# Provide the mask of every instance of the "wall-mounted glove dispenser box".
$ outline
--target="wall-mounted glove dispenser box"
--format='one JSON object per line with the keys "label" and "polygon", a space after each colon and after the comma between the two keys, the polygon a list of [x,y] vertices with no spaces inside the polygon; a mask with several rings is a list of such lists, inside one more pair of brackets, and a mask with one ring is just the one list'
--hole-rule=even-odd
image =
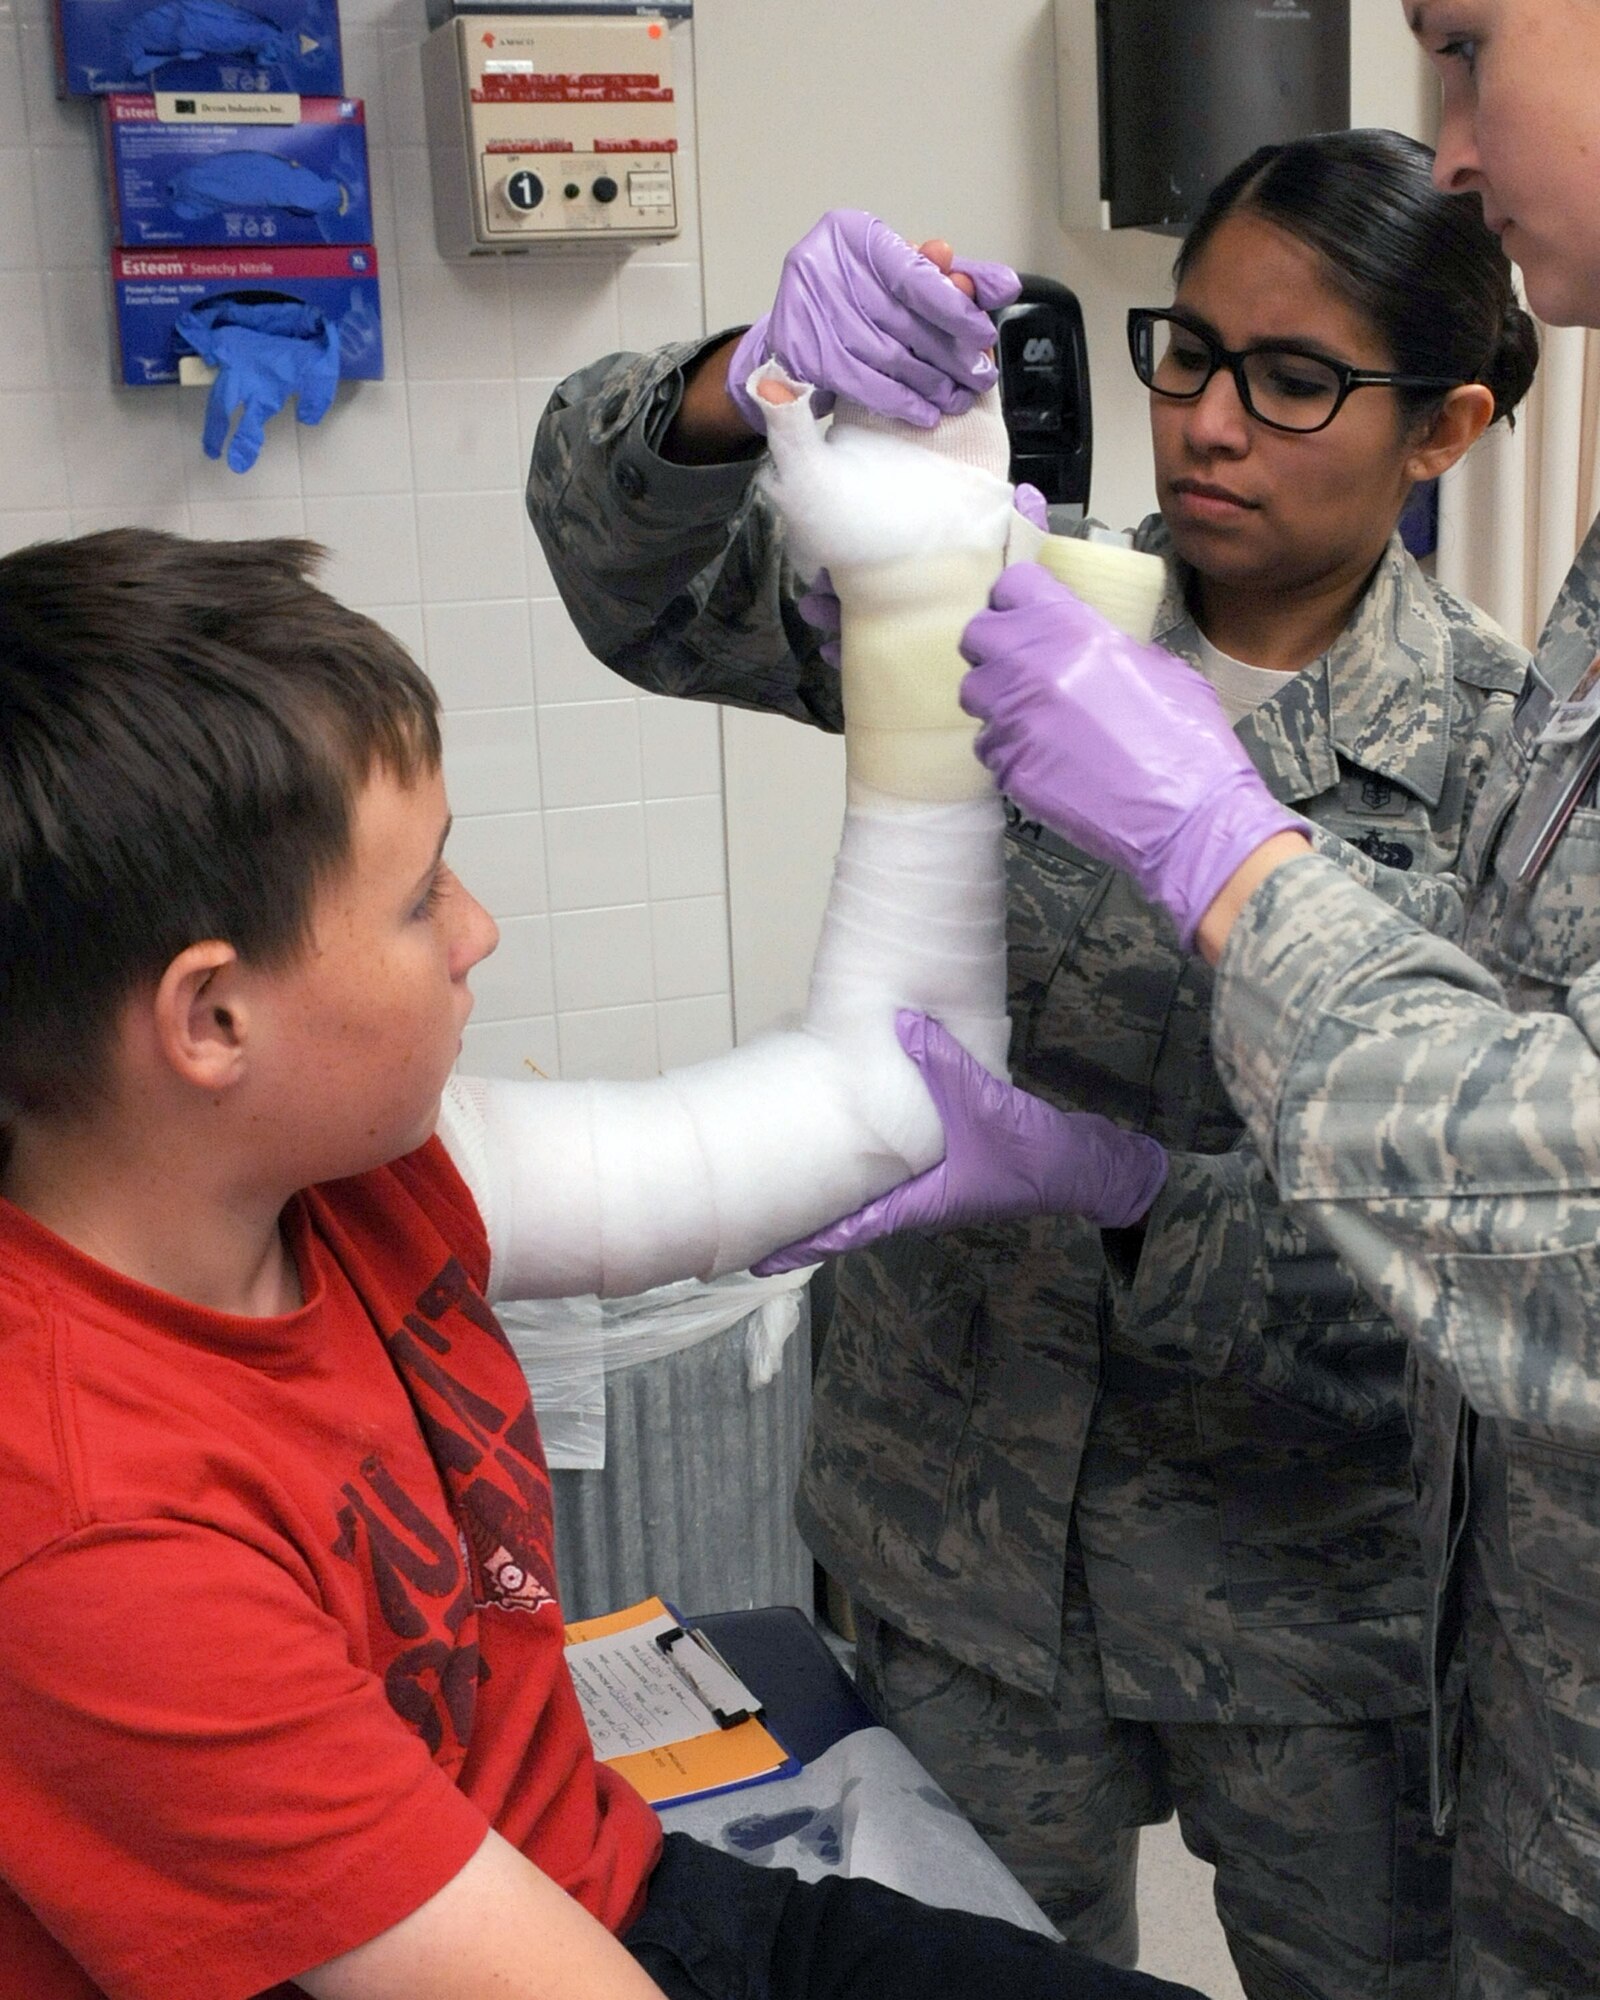
{"label": "wall-mounted glove dispenser box", "polygon": [[185,349],[174,328],[180,314],[222,297],[248,305],[299,304],[314,308],[338,329],[341,377],[373,380],[382,377],[383,361],[377,258],[371,245],[353,247],[281,248],[240,251],[210,249],[161,251],[119,249],[112,251],[112,277],[122,383],[131,386],[178,382]]}
{"label": "wall-mounted glove dispenser box", "polygon": [[115,240],[125,247],[368,244],[374,235],[363,102],[355,98],[115,94],[103,100],[102,115],[110,210]]}
{"label": "wall-mounted glove dispenser box", "polygon": [[54,0],[58,92],[62,95],[98,95],[116,91],[257,93],[276,92],[337,96],[344,90],[336,0],[155,0]]}

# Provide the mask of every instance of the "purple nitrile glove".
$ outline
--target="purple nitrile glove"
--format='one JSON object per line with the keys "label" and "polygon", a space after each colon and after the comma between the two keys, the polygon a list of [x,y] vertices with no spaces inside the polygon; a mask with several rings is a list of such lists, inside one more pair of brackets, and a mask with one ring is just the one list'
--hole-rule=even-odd
{"label": "purple nitrile glove", "polygon": [[[819,651],[823,660],[837,672],[841,665],[842,609],[825,567],[819,571],[808,588],[797,600],[796,606],[804,620],[824,637]],[[1035,527],[1048,531],[1048,503],[1039,489],[1024,481],[1014,488],[1015,509]]]}
{"label": "purple nitrile glove", "polygon": [[1027,482],[1020,482],[1013,489],[1013,503],[1016,511],[1036,527],[1046,532],[1049,530],[1048,503],[1041,490]]}
{"label": "purple nitrile glove", "polygon": [[824,661],[836,671],[841,667],[842,608],[838,597],[833,588],[828,569],[820,569],[808,588],[797,600],[796,607],[806,622],[822,636],[823,642],[819,650]]}
{"label": "purple nitrile glove", "polygon": [[987,313],[998,311],[1016,302],[1021,293],[1021,279],[1010,266],[995,261],[977,260],[956,256],[951,259],[950,276],[965,276],[973,284],[976,303]]}
{"label": "purple nitrile glove", "polygon": [[1305,829],[1305,822],[1273,798],[1227,721],[1212,685],[1175,655],[1125,636],[1038,565],[1023,563],[1006,568],[991,592],[990,607],[968,623],[960,647],[972,668],[959,693],[963,709],[984,721],[974,747],[1008,798],[1086,851],[1128,872],[1145,896],[1168,910],[1187,948],[1205,911],[1240,864],[1271,836]]}
{"label": "purple nitrile glove", "polygon": [[1050,1214],[1073,1214],[1102,1227],[1128,1227],[1146,1214],[1167,1177],[1167,1152],[1156,1140],[1123,1130],[1095,1114],[1064,1113],[989,1073],[933,1019],[904,1009],[896,1017],[897,1037],[929,1088],[945,1131],[946,1151],[942,1162],[831,1225],[762,1259],[750,1268],[758,1275],[772,1275],[855,1249],[904,1230],[929,1231]]}
{"label": "purple nitrile glove", "polygon": [[971,301],[933,262],[863,210],[832,210],[785,257],[774,305],[743,335],[728,364],[728,391],[753,431],[766,434],[763,406],[746,389],[748,377],[770,357],[818,391],[812,408],[824,415],[841,393],[883,415],[930,427],[942,416],[961,413],[998,379],[992,352],[996,331],[984,307],[1008,304],[1018,291],[1016,276],[1001,266],[973,263],[958,266],[973,282],[979,298]]}

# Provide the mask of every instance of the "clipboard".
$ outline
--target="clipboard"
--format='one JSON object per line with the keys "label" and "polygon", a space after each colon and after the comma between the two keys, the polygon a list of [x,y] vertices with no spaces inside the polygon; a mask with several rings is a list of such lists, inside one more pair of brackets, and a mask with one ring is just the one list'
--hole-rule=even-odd
{"label": "clipboard", "polygon": [[614,1613],[566,1626],[567,1661],[598,1758],[622,1775],[652,1804],[675,1804],[796,1774],[803,1767],[761,1721],[761,1704],[713,1648],[658,1597]]}

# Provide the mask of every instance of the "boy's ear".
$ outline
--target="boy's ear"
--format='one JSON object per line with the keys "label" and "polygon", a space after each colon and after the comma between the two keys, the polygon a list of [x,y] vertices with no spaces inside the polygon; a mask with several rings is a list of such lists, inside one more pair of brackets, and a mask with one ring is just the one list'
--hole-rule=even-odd
{"label": "boy's ear", "polygon": [[1494,416],[1494,395],[1484,384],[1463,384],[1449,392],[1425,435],[1413,446],[1406,463],[1406,472],[1413,481],[1420,482],[1436,478],[1453,466],[1488,428]]}
{"label": "boy's ear", "polygon": [[152,1010],[155,1038],[163,1056],[176,1075],[199,1088],[214,1092],[229,1089],[243,1074],[246,1024],[237,950],[225,941],[211,940],[189,946],[169,963],[156,989]]}

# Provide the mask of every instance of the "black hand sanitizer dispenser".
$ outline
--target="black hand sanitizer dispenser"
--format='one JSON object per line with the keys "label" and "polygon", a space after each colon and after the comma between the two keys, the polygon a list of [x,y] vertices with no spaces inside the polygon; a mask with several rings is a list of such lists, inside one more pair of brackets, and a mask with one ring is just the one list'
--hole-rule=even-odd
{"label": "black hand sanitizer dispenser", "polygon": [[1083,318],[1078,299],[1066,286],[1046,277],[1022,273],[1022,292],[1016,303],[995,313],[1001,406],[1011,443],[1010,479],[1037,486],[1053,508],[1075,509],[1079,517],[1087,507],[1092,459],[1092,429],[1088,361]]}

